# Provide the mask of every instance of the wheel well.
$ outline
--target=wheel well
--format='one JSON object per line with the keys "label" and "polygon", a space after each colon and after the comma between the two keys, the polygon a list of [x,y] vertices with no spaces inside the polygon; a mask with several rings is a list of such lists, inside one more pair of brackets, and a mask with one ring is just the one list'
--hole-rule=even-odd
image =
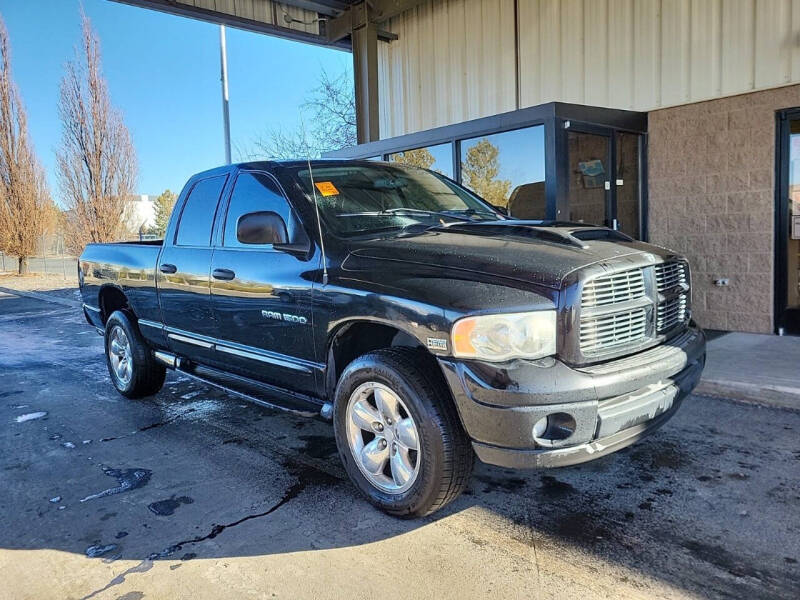
{"label": "wheel well", "polygon": [[358,322],[344,326],[336,332],[329,346],[327,365],[326,386],[329,398],[332,398],[336,385],[340,376],[350,362],[365,353],[383,348],[403,346],[422,349],[428,356],[432,357],[425,347],[413,336],[392,326],[368,322]]}
{"label": "wheel well", "polygon": [[101,311],[101,319],[104,324],[114,311],[124,309],[130,307],[128,300],[124,293],[118,288],[111,286],[106,286],[101,289],[99,296],[99,307]]}

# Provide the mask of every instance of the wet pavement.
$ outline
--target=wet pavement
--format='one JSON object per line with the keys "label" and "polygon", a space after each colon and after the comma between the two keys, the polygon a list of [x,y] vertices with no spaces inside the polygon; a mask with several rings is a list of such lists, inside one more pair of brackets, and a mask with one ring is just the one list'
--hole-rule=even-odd
{"label": "wet pavement", "polygon": [[86,324],[78,308],[0,293],[0,564],[2,598],[467,598],[491,595],[504,598],[800,598],[800,413],[699,397],[688,398],[675,418],[654,436],[622,452],[582,466],[546,471],[512,471],[478,465],[468,493],[441,512],[425,520],[405,521],[387,517],[363,501],[342,474],[329,424],[255,406],[172,372],[157,397],[135,402],[116,394],[108,380],[100,337]]}

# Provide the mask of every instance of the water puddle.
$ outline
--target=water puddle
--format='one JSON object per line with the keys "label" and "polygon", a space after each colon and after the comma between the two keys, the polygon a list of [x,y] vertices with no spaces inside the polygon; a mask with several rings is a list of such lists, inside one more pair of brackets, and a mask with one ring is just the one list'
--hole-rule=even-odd
{"label": "water puddle", "polygon": [[40,412],[27,413],[16,417],[15,420],[18,423],[26,422],[28,421],[40,419],[48,415],[48,413],[44,411],[38,411]]}
{"label": "water puddle", "polygon": [[111,552],[117,548],[117,544],[109,544],[107,545],[94,545],[87,548],[85,552],[86,556],[90,558],[94,558],[105,555]]}
{"label": "water puddle", "polygon": [[193,498],[186,496],[181,496],[176,498],[173,494],[171,498],[155,502],[148,505],[148,509],[155,514],[161,516],[171,516],[181,504],[190,504],[194,502]]}
{"label": "water puddle", "polygon": [[103,466],[103,471],[105,475],[116,478],[119,485],[85,497],[79,501],[84,502],[95,499],[118,494],[142,487],[147,484],[152,474],[150,470],[138,468],[130,469],[114,469]]}

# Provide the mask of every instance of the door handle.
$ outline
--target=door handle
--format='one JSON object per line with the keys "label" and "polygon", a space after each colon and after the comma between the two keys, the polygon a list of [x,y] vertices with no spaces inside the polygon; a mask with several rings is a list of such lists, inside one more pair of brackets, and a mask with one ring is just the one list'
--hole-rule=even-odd
{"label": "door handle", "polygon": [[165,263],[160,265],[159,269],[162,273],[169,274],[173,274],[177,272],[177,267],[173,264]]}
{"label": "door handle", "polygon": [[227,269],[214,269],[211,276],[215,279],[228,281],[235,278],[235,272],[231,270]]}

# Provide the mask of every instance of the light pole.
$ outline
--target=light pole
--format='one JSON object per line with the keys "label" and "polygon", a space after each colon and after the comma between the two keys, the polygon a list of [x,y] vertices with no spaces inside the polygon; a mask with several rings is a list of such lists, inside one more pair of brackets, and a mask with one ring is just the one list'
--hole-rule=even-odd
{"label": "light pole", "polygon": [[230,133],[229,110],[228,82],[227,69],[226,38],[225,25],[220,25],[220,58],[221,78],[222,98],[223,116],[224,136],[225,154],[226,164],[231,164],[231,152]]}

